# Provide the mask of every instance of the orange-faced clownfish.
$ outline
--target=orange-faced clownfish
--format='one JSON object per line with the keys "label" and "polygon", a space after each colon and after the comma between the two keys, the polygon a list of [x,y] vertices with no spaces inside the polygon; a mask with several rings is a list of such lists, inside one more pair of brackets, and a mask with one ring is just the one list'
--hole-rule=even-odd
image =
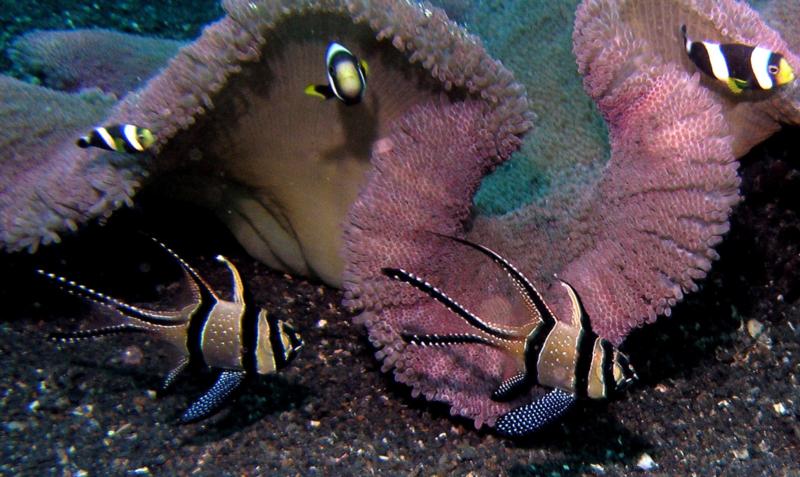
{"label": "orange-faced clownfish", "polygon": [[689,57],[696,66],[704,73],[724,83],[734,94],[738,94],[747,89],[756,90],[769,90],[776,86],[784,85],[794,80],[795,76],[791,67],[782,55],[762,47],[739,44],[721,44],[705,41],[693,41],[688,37],[686,26],[682,25],[681,29],[686,50]]}
{"label": "orange-faced clownfish", "polygon": [[80,148],[96,147],[112,151],[132,153],[141,153],[148,149],[155,141],[152,132],[148,129],[129,124],[116,124],[111,126],[94,128],[89,134],[78,139],[76,143]]}
{"label": "orange-faced clownfish", "polygon": [[327,48],[326,61],[328,84],[320,85],[310,85],[305,88],[305,93],[311,96],[316,96],[324,99],[337,98],[349,106],[360,103],[364,96],[366,89],[368,69],[366,62],[358,59],[355,55],[342,45],[336,42],[331,42]]}

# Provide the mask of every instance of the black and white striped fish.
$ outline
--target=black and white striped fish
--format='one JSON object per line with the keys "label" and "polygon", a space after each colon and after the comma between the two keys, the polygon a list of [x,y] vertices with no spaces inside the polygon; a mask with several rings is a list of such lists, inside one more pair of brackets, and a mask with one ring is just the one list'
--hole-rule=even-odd
{"label": "black and white striped fish", "polygon": [[78,139],[75,143],[82,148],[97,147],[103,149],[119,152],[136,153],[140,153],[145,151],[152,146],[155,141],[155,137],[150,130],[130,124],[115,124],[104,127],[96,127],[89,134]]}
{"label": "black and white striped fish", "polygon": [[328,83],[319,85],[310,85],[305,88],[305,94],[326,99],[337,98],[347,105],[353,105],[361,102],[366,92],[368,67],[365,61],[359,59],[349,50],[337,42],[330,42],[326,52],[326,68]]}
{"label": "black and white striped fish", "polygon": [[404,340],[411,344],[422,346],[447,346],[477,344],[497,348],[512,354],[522,353],[524,369],[501,383],[491,396],[495,401],[506,401],[518,396],[535,384],[553,389],[537,401],[513,409],[499,418],[494,427],[503,435],[517,437],[531,434],[563,415],[578,398],[602,399],[624,389],[637,377],[627,357],[609,342],[599,337],[592,331],[589,318],[574,288],[564,281],[559,282],[571,300],[571,320],[559,320],[530,281],[507,260],[487,247],[459,238],[442,236],[472,248],[490,258],[504,270],[522,296],[531,319],[526,327],[510,328],[490,323],[475,315],[446,294],[423,279],[407,271],[397,268],[383,268],[382,273],[390,278],[407,283],[434,299],[474,328],[476,332],[467,334],[403,334]]}
{"label": "black and white striped fish", "polygon": [[708,41],[694,41],[688,37],[686,26],[682,25],[681,30],[686,51],[693,63],[704,73],[725,84],[733,94],[739,94],[746,90],[767,90],[790,83],[795,77],[793,70],[784,57],[780,54],[759,46],[754,46],[739,44],[720,44]]}
{"label": "black and white striped fish", "polygon": [[39,274],[50,279],[70,293],[120,313],[125,318],[122,323],[105,327],[50,334],[51,338],[64,342],[77,342],[82,340],[123,333],[141,333],[151,335],[172,345],[182,353],[182,360],[165,378],[162,389],[167,390],[185,369],[206,367],[219,371],[218,378],[211,388],[187,408],[180,418],[181,422],[188,423],[206,418],[218,410],[241,384],[247,376],[271,374],[283,369],[296,355],[303,343],[296,331],[286,322],[270,317],[265,309],[256,307],[247,295],[238,270],[228,259],[220,255],[215,258],[229,268],[233,281],[233,301],[222,300],[201,276],[172,250],[157,242],[179,262],[191,287],[193,302],[178,310],[160,311],[131,305],[55,274],[37,270]]}

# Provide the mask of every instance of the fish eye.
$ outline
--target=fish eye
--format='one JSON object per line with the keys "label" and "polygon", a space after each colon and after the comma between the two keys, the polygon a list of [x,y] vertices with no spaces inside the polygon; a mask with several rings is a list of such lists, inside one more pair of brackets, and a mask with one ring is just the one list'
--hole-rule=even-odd
{"label": "fish eye", "polygon": [[779,70],[778,66],[774,65],[770,65],[769,64],[768,69],[769,74],[773,75],[777,75],[779,71]]}
{"label": "fish eye", "polygon": [[615,354],[614,363],[615,385],[617,390],[621,391],[627,388],[639,379],[627,355],[618,351]]}
{"label": "fish eye", "polygon": [[334,75],[335,73],[335,69],[333,65],[329,66],[328,70],[331,75]]}

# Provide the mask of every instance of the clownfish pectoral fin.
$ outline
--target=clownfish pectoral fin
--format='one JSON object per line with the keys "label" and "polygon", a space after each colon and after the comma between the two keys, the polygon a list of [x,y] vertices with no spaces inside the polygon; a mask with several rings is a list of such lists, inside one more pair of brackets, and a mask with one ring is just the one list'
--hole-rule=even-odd
{"label": "clownfish pectoral fin", "polygon": [[313,85],[313,84],[306,87],[304,91],[306,95],[320,98],[326,100],[335,97],[335,95],[332,89],[329,85]]}
{"label": "clownfish pectoral fin", "polygon": [[179,419],[181,423],[189,423],[204,419],[217,411],[231,396],[244,380],[246,373],[243,371],[233,371],[227,370],[222,372],[212,387],[203,395],[189,406]]}
{"label": "clownfish pectoral fin", "polygon": [[167,392],[174,383],[177,378],[187,367],[189,363],[189,357],[185,355],[181,360],[176,367],[171,370],[165,377],[161,387],[161,392]]}
{"label": "clownfish pectoral fin", "polygon": [[491,395],[491,399],[495,401],[502,402],[512,399],[520,394],[530,387],[530,384],[528,374],[523,372],[515,375],[503,381]]}
{"label": "clownfish pectoral fin", "polygon": [[744,89],[748,87],[748,82],[744,80],[733,78],[728,78],[727,85],[730,91],[735,94],[740,94]]}
{"label": "clownfish pectoral fin", "polygon": [[515,408],[499,417],[495,424],[495,429],[502,435],[510,437],[522,437],[532,434],[545,426],[561,417],[576,401],[576,397],[572,394],[558,389],[554,389],[533,403]]}
{"label": "clownfish pectoral fin", "polygon": [[359,63],[365,77],[367,77],[369,73],[369,68],[367,62],[361,59]]}

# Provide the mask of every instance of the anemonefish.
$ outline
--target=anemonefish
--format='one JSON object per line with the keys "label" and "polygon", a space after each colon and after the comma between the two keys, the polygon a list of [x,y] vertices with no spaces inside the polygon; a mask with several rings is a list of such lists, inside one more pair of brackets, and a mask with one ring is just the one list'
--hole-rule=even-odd
{"label": "anemonefish", "polygon": [[328,84],[318,85],[310,85],[305,88],[306,94],[324,99],[337,98],[347,105],[353,105],[361,102],[366,92],[368,68],[367,64],[364,60],[359,61],[355,55],[342,45],[336,42],[331,42],[327,48],[326,57],[326,68],[328,80]]}
{"label": "anemonefish", "polygon": [[551,391],[534,401],[514,408],[499,417],[494,428],[502,435],[517,437],[532,434],[560,417],[580,398],[603,399],[623,390],[631,384],[637,377],[626,356],[611,343],[592,332],[589,317],[575,289],[563,280],[559,282],[570,302],[570,318],[566,319],[557,317],[531,282],[506,259],[487,247],[456,237],[442,236],[471,248],[488,257],[503,270],[519,292],[530,314],[530,320],[526,325],[515,327],[502,326],[485,320],[474,314],[445,293],[420,277],[400,268],[383,268],[382,273],[389,278],[408,284],[438,302],[472,327],[473,331],[451,334],[423,334],[401,333],[401,337],[410,345],[446,347],[465,345],[481,345],[491,347],[513,355],[521,355],[523,366],[516,374],[500,383],[490,397],[496,401],[508,401],[522,395],[534,385],[549,387]]}
{"label": "anemonefish", "polygon": [[96,147],[117,152],[140,153],[146,151],[155,142],[155,138],[150,130],[130,124],[115,124],[110,126],[94,128],[89,134],[78,139],[76,143],[80,148]]}
{"label": "anemonefish", "polygon": [[43,270],[36,270],[39,274],[51,280],[70,293],[119,313],[123,318],[122,323],[96,328],[50,334],[51,338],[60,342],[73,343],[89,339],[121,334],[143,334],[159,339],[176,348],[182,356],[178,365],[169,372],[164,380],[162,389],[168,389],[183,371],[189,369],[207,368],[218,372],[217,380],[204,394],[193,402],[180,417],[182,424],[206,418],[221,408],[248,376],[273,374],[283,369],[291,362],[303,345],[302,339],[289,323],[275,318],[253,303],[234,264],[220,254],[216,260],[226,265],[232,275],[233,287],[233,301],[223,300],[198,273],[171,249],[157,242],[164,249],[176,260],[183,270],[192,293],[192,303],[178,309],[153,309],[129,304],[71,280]]}
{"label": "anemonefish", "polygon": [[707,41],[693,41],[688,36],[686,26],[682,25],[681,30],[687,54],[694,64],[704,73],[724,83],[734,94],[738,94],[747,89],[756,90],[769,90],[776,86],[784,85],[794,80],[795,76],[791,67],[782,55],[762,47],[739,44],[720,44]]}

